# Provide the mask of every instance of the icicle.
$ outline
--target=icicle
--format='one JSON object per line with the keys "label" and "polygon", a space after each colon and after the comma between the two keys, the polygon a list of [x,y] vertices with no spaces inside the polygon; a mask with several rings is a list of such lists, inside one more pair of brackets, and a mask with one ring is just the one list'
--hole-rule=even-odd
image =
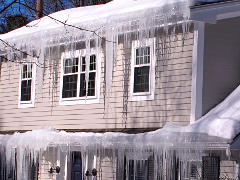
{"label": "icicle", "polygon": [[86,62],[86,70],[85,74],[86,90],[86,97],[87,99],[88,91],[89,75],[90,60],[91,50],[90,44],[91,38],[90,34],[89,36],[88,34],[86,37],[86,43],[85,41],[86,45],[86,58],[85,56]]}
{"label": "icicle", "polygon": [[110,92],[112,84],[113,69],[114,55],[114,35],[113,28],[111,27],[109,27],[107,31],[106,40],[106,94],[108,95]]}

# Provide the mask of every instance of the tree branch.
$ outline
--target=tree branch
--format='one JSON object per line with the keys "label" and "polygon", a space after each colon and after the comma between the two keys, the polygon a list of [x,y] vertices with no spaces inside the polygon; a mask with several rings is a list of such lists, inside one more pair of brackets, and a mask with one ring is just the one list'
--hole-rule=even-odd
{"label": "tree branch", "polygon": [[25,55],[30,56],[35,58],[39,58],[39,56],[32,55],[22,50],[17,48],[13,45],[12,45],[5,41],[1,39],[0,40],[2,43],[16,51],[23,53]]}
{"label": "tree branch", "polygon": [[15,3],[17,2],[17,0],[13,0],[13,1],[0,11],[0,15],[2,13]]}
{"label": "tree branch", "polygon": [[[83,28],[82,28],[78,26],[72,25],[57,19],[49,15],[43,11],[43,15],[44,15],[55,21],[60,23],[64,25],[65,26],[66,26],[78,29],[79,30],[93,33],[95,35],[101,39],[107,41],[105,42],[109,42],[116,43],[116,42],[108,40],[105,38],[101,36],[97,33],[96,32],[96,31]],[[20,2],[18,3],[26,7],[35,11],[37,10],[27,5]]]}

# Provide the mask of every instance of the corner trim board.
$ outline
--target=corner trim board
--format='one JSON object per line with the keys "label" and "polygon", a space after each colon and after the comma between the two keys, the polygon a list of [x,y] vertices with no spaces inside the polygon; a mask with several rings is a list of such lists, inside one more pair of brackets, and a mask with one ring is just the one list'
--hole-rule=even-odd
{"label": "corner trim board", "polygon": [[193,48],[192,67],[192,79],[191,98],[191,106],[190,123],[194,122],[202,116],[202,98],[203,78],[203,69],[204,49],[204,34],[205,24],[202,22],[195,22],[194,27],[194,44]]}

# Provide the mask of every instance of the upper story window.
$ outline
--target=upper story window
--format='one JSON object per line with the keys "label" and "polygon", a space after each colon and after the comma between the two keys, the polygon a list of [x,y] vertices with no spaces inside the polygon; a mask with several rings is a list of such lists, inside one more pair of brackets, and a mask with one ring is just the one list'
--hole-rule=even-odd
{"label": "upper story window", "polygon": [[[60,103],[64,105],[87,103],[97,103],[99,100],[100,88],[99,90],[100,84],[100,63],[96,55],[93,51],[87,58],[86,52],[82,50],[83,51],[77,51],[74,56],[69,53],[64,53],[62,57],[62,62],[63,66],[62,67],[61,94]],[[86,62],[89,57],[89,63]],[[88,80],[88,83],[85,81]]]}
{"label": "upper story window", "polygon": [[21,67],[20,79],[19,96],[19,107],[33,107],[34,105],[34,98],[35,88],[34,75],[35,75],[34,71],[35,69],[34,64],[30,63],[26,64],[22,64]]}
{"label": "upper story window", "polygon": [[154,98],[155,82],[155,39],[149,39],[144,42],[141,46],[139,41],[134,41],[132,44],[132,51],[131,70],[131,99],[132,101],[145,100],[153,100]]}

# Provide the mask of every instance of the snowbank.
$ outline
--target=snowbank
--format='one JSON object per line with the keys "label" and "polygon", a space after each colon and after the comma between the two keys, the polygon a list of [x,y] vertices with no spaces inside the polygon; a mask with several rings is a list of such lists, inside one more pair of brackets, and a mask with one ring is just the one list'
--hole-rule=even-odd
{"label": "snowbank", "polygon": [[235,137],[240,133],[240,86],[239,86],[221,103],[214,108],[204,116],[189,126],[180,128],[180,132],[190,132],[203,133],[207,134],[211,136],[215,136],[227,139],[231,139],[231,140]]}

